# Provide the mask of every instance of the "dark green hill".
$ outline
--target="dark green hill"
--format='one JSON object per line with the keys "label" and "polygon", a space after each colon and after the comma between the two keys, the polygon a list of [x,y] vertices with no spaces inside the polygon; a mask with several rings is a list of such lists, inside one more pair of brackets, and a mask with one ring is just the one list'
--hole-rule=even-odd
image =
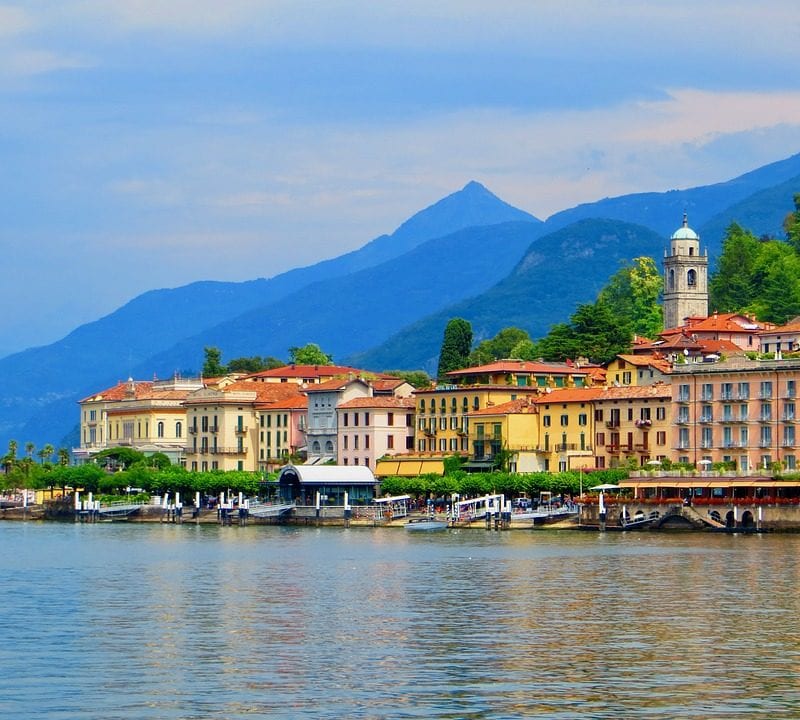
{"label": "dark green hill", "polygon": [[567,320],[578,304],[594,301],[598,292],[623,262],[642,255],[661,257],[667,240],[648,228],[610,220],[582,220],[535,241],[512,272],[486,292],[462,301],[412,324],[373,350],[348,357],[342,361],[378,369],[423,369],[435,373],[444,330],[449,318],[460,317],[471,321],[476,342],[493,336],[503,327],[514,326],[527,330],[533,338],[544,335],[552,324]]}

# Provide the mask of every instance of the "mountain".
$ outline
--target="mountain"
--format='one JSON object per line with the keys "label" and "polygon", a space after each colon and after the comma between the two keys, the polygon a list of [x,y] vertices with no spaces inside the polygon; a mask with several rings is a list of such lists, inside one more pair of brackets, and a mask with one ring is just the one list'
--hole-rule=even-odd
{"label": "mountain", "polygon": [[725,182],[683,190],[673,190],[662,193],[640,193],[605,199],[592,203],[582,204],[555,214],[547,219],[546,228],[551,231],[585,218],[604,218],[644,225],[668,238],[679,224],[684,212],[688,213],[690,226],[699,228],[734,205],[743,201],[764,190],[792,181],[800,176],[800,152],[786,159],[767,165]]}
{"label": "mountain", "polygon": [[[538,227],[542,221],[503,202],[475,181],[411,217],[391,235],[382,236],[351,253],[276,276],[242,283],[200,282],[170,290],[156,290],[141,295],[113,313],[97,321],[83,325],[58,342],[11,355],[0,360],[0,443],[5,444],[10,438],[57,443],[77,418],[76,400],[132,374],[138,377],[167,376],[184,369],[198,370],[202,362],[202,344],[188,343],[191,353],[165,353],[183,338],[198,338],[203,331],[231,321],[233,327],[248,327],[248,317],[270,314],[272,304],[315,283],[335,280],[402,256],[428,240],[468,227],[515,221]],[[284,358],[292,342],[285,342],[279,330],[271,351],[262,351],[259,331],[237,345],[243,354],[274,354]],[[237,356],[224,334],[211,333],[228,358]],[[290,311],[284,316],[289,325],[296,323],[298,315]],[[162,355],[163,363],[151,358]],[[415,273],[421,284],[427,280]],[[446,294],[447,302],[457,298]]]}
{"label": "mountain", "polygon": [[410,325],[373,350],[355,354],[343,360],[365,367],[403,369],[422,368],[435,375],[445,325],[451,318],[462,317],[472,324],[475,342],[492,337],[502,328],[513,326],[525,329],[533,337],[544,336],[552,324],[566,320],[580,303],[593,302],[608,279],[624,262],[641,255],[662,256],[666,241],[662,236],[647,228],[617,221],[586,219],[536,239],[510,274],[487,291],[455,304]]}

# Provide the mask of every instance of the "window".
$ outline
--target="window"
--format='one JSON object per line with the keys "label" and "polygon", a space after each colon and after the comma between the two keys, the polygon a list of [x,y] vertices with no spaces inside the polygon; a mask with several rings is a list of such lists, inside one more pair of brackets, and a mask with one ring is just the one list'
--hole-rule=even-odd
{"label": "window", "polygon": [[564,414],[560,416],[560,425],[563,427],[568,426],[569,422],[569,416],[565,414]]}
{"label": "window", "polygon": [[662,446],[666,445],[666,431],[658,431],[656,434],[656,443],[658,446]]}
{"label": "window", "polygon": [[446,452],[447,448],[447,439],[443,438],[439,440],[439,451],[442,452]]}
{"label": "window", "polygon": [[364,415],[364,425],[367,426],[369,425],[370,419],[370,414],[369,412],[365,412]]}
{"label": "window", "polygon": [[544,428],[545,427],[550,427],[551,423],[551,419],[549,415],[545,415],[542,420]]}
{"label": "window", "polygon": [[704,383],[701,388],[701,399],[705,401],[709,401],[713,400],[714,395],[713,390],[713,384],[709,383]]}
{"label": "window", "polygon": [[369,449],[370,447],[370,436],[365,434],[364,439],[364,449]]}
{"label": "window", "polygon": [[394,449],[394,436],[392,435],[388,435],[387,438],[387,449]]}
{"label": "window", "polygon": [[359,438],[357,435],[353,437],[353,449],[358,451],[359,447]]}
{"label": "window", "polygon": [[602,422],[604,417],[603,413],[603,409],[595,409],[594,414],[594,418],[596,422]]}
{"label": "window", "polygon": [[178,421],[175,426],[175,434],[176,438],[181,438],[182,436],[182,422]]}
{"label": "window", "polygon": [[349,415],[346,411],[343,414],[343,426],[348,428],[349,424]]}
{"label": "window", "polygon": [[356,412],[354,412],[353,417],[353,422],[354,426],[359,426],[359,414]]}
{"label": "window", "polygon": [[578,422],[579,426],[586,426],[588,423],[588,418],[587,414],[583,413],[578,415]]}
{"label": "window", "polygon": [[738,399],[743,400],[749,399],[749,393],[750,395],[749,386],[749,382],[738,382]]}
{"label": "window", "polygon": [[388,412],[387,417],[387,425],[389,426],[393,426],[394,424],[394,413],[392,412]]}
{"label": "window", "polygon": [[690,268],[687,273],[687,285],[690,287],[694,287],[696,284],[696,270]]}
{"label": "window", "polygon": [[623,372],[623,381],[622,381],[624,385],[630,385],[631,383],[632,378],[631,373],[630,371],[627,371]]}
{"label": "window", "polygon": [[666,419],[666,409],[664,406],[660,406],[656,408],[656,420],[662,421]]}
{"label": "window", "polygon": [[344,450],[348,450],[349,449],[348,444],[349,439],[347,435],[344,435],[343,438],[343,448]]}
{"label": "window", "polygon": [[690,384],[682,384],[678,386],[678,398],[677,398],[679,402],[686,402],[690,400]]}
{"label": "window", "polygon": [[163,421],[159,421],[157,424],[157,437],[159,438],[163,438],[164,436],[164,425]]}
{"label": "window", "polygon": [[605,444],[605,433],[603,432],[600,432],[596,433],[596,444],[598,447],[606,445]]}

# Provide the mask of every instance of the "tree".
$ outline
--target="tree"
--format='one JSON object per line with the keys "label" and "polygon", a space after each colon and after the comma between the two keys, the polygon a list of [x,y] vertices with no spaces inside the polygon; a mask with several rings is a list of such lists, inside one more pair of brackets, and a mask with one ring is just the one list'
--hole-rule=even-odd
{"label": "tree", "polygon": [[31,441],[27,441],[25,444],[25,451],[28,458],[32,459],[35,449],[35,444]]}
{"label": "tree", "polygon": [[793,197],[795,207],[795,211],[788,214],[784,221],[784,230],[786,231],[787,241],[794,249],[798,253],[800,253],[800,193],[796,193]]}
{"label": "tree", "polygon": [[402,379],[417,389],[427,387],[431,385],[431,379],[426,372],[420,370],[416,371],[390,370],[385,373]]}
{"label": "tree", "polygon": [[521,359],[512,353],[520,343],[532,340],[526,331],[516,327],[509,327],[500,330],[493,338],[482,341],[471,353],[468,359],[468,365],[473,366],[490,363],[497,360],[510,358]]}
{"label": "tree", "polygon": [[55,451],[53,444],[47,443],[39,450],[37,454],[40,458],[42,464],[51,459]]}
{"label": "tree", "polygon": [[659,334],[663,327],[663,314],[659,299],[663,284],[663,279],[653,258],[643,256],[635,258],[631,264],[626,264],[611,277],[598,296],[598,300],[606,304],[619,321],[626,324],[628,333],[653,338]]}
{"label": "tree", "polygon": [[61,447],[58,451],[58,464],[62,466],[68,466],[70,459],[70,453],[67,448]]}
{"label": "tree", "polygon": [[205,358],[202,372],[204,377],[219,377],[226,374],[226,368],[221,364],[222,353],[219,348],[212,346],[205,346],[204,353]]}
{"label": "tree", "polygon": [[732,223],[727,229],[723,241],[722,252],[718,260],[716,269],[709,279],[709,293],[710,309],[721,312],[738,312],[747,307],[754,300],[753,272],[761,250],[761,244],[753,234],[744,230],[737,223]]}
{"label": "tree", "polygon": [[468,366],[468,358],[470,354],[473,334],[471,325],[467,320],[460,318],[454,318],[449,321],[444,331],[444,335],[440,353],[437,375],[440,380],[445,380],[448,372],[464,368]]}
{"label": "tree", "polygon": [[251,357],[244,357],[232,359],[227,365],[227,372],[236,372],[255,373],[267,369],[272,369],[284,366],[284,362],[271,356],[267,357],[253,356]]}
{"label": "tree", "polygon": [[297,365],[320,365],[324,366],[333,364],[333,356],[326,354],[317,344],[309,343],[302,347],[291,347],[289,351],[291,363]]}

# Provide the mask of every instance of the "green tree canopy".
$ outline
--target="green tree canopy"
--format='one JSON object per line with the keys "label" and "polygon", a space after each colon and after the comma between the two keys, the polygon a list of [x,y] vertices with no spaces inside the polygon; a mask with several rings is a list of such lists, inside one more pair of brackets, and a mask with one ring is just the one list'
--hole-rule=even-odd
{"label": "green tree canopy", "polygon": [[205,358],[202,372],[204,377],[219,377],[225,374],[226,370],[222,363],[222,352],[218,347],[208,346],[204,348],[204,354]]}
{"label": "green tree canopy", "polygon": [[636,257],[631,264],[626,264],[610,278],[607,284],[599,294],[598,300],[606,304],[614,316],[627,325],[626,331],[630,335],[634,334],[651,338],[657,337],[663,327],[663,314],[659,299],[663,285],[663,279],[652,257]]}
{"label": "green tree canopy", "polygon": [[787,241],[794,249],[800,255],[800,193],[796,193],[793,197],[795,207],[795,211],[788,214],[784,221],[784,227],[787,237]]}
{"label": "green tree canopy", "polygon": [[400,378],[407,382],[415,388],[424,388],[430,386],[431,382],[431,379],[427,373],[421,370],[415,371],[391,370],[386,372],[386,374]]}
{"label": "green tree canopy", "polygon": [[[761,240],[735,223],[728,227],[717,266],[709,281],[710,307],[718,312],[745,312],[755,314],[759,320],[782,324],[800,314],[800,257],[791,238],[798,227],[787,220],[786,225],[789,242],[769,238]],[[795,202],[800,201],[799,193]],[[800,215],[799,211],[791,215]]]}
{"label": "green tree canopy", "polygon": [[452,318],[445,327],[438,365],[437,376],[440,380],[445,379],[448,372],[468,367],[468,360],[471,350],[473,333],[471,325],[467,320],[460,318]]}
{"label": "green tree canopy", "polygon": [[500,359],[518,358],[513,352],[521,343],[532,340],[526,331],[516,327],[509,327],[501,330],[491,339],[483,340],[470,354],[468,361],[468,366],[475,366],[490,363]]}
{"label": "green tree canopy", "polygon": [[297,365],[320,365],[324,366],[333,364],[333,357],[325,352],[316,344],[309,343],[301,347],[291,347],[289,350],[290,362]]}

